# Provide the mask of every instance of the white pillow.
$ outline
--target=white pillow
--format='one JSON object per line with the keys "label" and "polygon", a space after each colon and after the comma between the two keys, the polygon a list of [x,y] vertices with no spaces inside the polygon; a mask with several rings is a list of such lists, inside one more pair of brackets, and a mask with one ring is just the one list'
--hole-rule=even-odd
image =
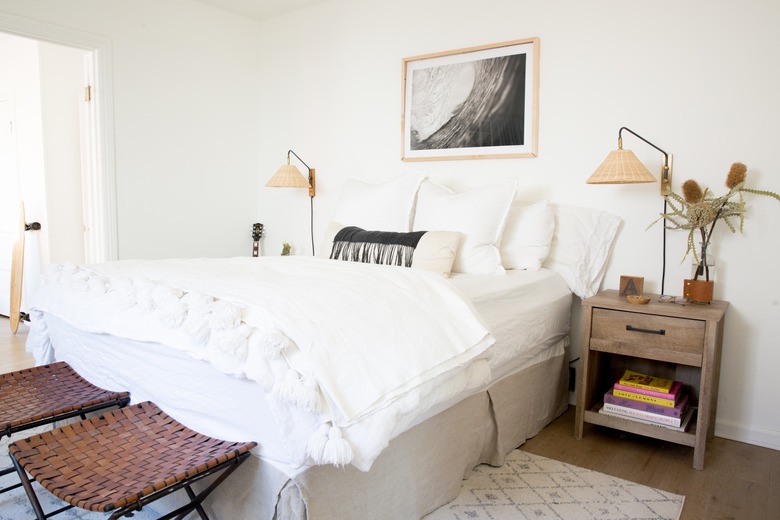
{"label": "white pillow", "polygon": [[355,226],[370,230],[406,232],[410,231],[411,217],[415,199],[417,192],[424,175],[418,172],[412,172],[382,183],[373,184],[351,177],[345,180],[337,206],[332,220],[346,225]]}
{"label": "white pillow", "polygon": [[330,258],[332,250],[334,237],[345,225],[335,221],[332,221],[326,230],[320,247],[316,256],[322,258]]}
{"label": "white pillow", "polygon": [[549,254],[543,265],[559,273],[566,281],[573,292],[582,298],[590,297],[597,293],[606,270],[606,266],[613,242],[622,220],[618,217],[603,211],[564,204],[551,204],[555,220],[555,232]]}
{"label": "white pillow", "polygon": [[462,240],[462,234],[458,232],[446,231],[429,231],[420,240],[414,254],[411,267],[431,271],[436,273],[446,278],[450,276],[453,264],[460,244]]}
{"label": "white pillow", "polygon": [[553,237],[554,227],[554,216],[548,200],[544,200],[534,203],[516,201],[512,203],[500,246],[500,253],[503,265],[506,269],[529,270],[539,270],[547,257]]}
{"label": "white pillow", "polygon": [[417,231],[434,230],[447,230],[461,232],[464,238],[456,255],[452,271],[464,273],[485,274],[500,274],[505,272],[498,249],[511,203],[514,198],[516,187],[516,182],[505,182],[461,193],[457,193],[426,179],[420,186],[418,194],[413,229]]}

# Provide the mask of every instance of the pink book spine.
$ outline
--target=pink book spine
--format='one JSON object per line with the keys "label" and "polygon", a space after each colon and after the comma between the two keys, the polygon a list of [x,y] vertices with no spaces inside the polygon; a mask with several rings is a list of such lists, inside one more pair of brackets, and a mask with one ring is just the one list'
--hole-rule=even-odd
{"label": "pink book spine", "polygon": [[688,398],[687,394],[682,396],[677,404],[674,408],[661,406],[645,402],[614,396],[611,389],[604,396],[604,403],[618,406],[652,414],[676,418],[681,418],[687,408]]}
{"label": "pink book spine", "polygon": [[675,381],[672,385],[669,393],[665,393],[657,391],[644,389],[622,385],[618,382],[614,383],[614,388],[617,389],[651,396],[663,399],[676,399],[677,396],[683,384],[679,381]]}

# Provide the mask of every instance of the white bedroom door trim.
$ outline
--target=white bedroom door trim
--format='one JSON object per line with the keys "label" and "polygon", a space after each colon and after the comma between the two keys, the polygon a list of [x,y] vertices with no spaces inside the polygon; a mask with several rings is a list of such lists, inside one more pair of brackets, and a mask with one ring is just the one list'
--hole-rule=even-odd
{"label": "white bedroom door trim", "polygon": [[115,154],[113,107],[112,46],[109,38],[18,16],[0,12],[0,31],[26,37],[84,49],[90,51],[88,58],[94,77],[92,88],[93,102],[89,117],[92,152],[82,159],[86,162],[84,169],[86,191],[84,205],[90,208],[90,221],[86,222],[91,232],[85,234],[87,263],[118,260]]}
{"label": "white bedroom door trim", "polygon": [[105,247],[104,236],[101,232],[101,216],[103,212],[103,198],[101,194],[104,190],[101,176],[95,171],[100,162],[100,149],[97,131],[100,127],[98,119],[98,112],[92,86],[96,84],[92,52],[84,55],[84,97],[79,105],[80,109],[79,120],[81,152],[81,184],[84,226],[84,246],[85,262],[90,263],[97,263],[107,260],[104,256]]}

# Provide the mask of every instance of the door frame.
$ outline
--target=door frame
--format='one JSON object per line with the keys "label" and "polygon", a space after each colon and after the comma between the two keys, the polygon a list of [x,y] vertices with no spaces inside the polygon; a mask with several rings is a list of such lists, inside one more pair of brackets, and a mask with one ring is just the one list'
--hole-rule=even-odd
{"label": "door frame", "polygon": [[118,259],[115,150],[114,131],[112,58],[112,43],[109,38],[6,13],[0,12],[0,31],[15,35],[88,50],[94,77],[92,88],[94,108],[91,112],[93,131],[93,152],[83,158],[85,177],[82,181],[84,188],[84,204],[91,210],[84,215],[91,221],[84,222],[92,232],[85,234],[87,262],[94,263]]}

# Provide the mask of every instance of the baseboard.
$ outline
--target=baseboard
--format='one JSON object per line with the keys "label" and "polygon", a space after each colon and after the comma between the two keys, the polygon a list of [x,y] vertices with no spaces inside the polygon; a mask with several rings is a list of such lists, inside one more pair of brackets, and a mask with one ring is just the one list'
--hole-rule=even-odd
{"label": "baseboard", "polygon": [[768,448],[780,451],[780,432],[752,426],[727,421],[717,420],[715,428],[715,436],[749,444]]}

